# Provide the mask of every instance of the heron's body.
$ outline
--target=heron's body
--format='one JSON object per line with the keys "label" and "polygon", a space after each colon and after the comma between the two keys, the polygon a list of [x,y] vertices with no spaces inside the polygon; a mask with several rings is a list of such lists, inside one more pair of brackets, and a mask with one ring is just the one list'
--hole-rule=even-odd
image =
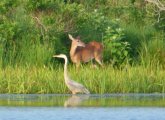
{"label": "heron's body", "polygon": [[83,85],[79,83],[74,81],[75,80],[71,80],[69,76],[68,77],[67,68],[68,60],[66,56],[67,55],[61,54],[59,55],[55,55],[52,57],[56,57],[63,58],[65,60],[64,69],[64,75],[65,83],[70,90],[71,90],[72,94],[81,93],[89,94],[90,93]]}

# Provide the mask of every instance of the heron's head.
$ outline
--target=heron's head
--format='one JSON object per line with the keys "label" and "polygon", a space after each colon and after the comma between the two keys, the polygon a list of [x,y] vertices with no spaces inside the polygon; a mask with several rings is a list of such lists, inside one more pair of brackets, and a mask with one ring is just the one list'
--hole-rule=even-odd
{"label": "heron's head", "polygon": [[53,55],[53,57],[63,58],[66,59],[68,57],[64,54],[60,54],[58,55]]}

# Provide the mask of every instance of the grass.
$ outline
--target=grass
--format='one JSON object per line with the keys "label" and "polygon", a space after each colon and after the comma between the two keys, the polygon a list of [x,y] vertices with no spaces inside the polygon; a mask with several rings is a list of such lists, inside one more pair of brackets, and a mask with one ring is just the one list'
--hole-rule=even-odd
{"label": "grass", "polygon": [[[108,93],[158,93],[164,93],[165,91],[165,75],[164,77],[165,71],[160,67],[155,67],[154,65],[148,66],[135,66],[129,67],[128,65],[127,69],[118,70],[120,69],[115,69],[108,65],[103,68],[92,69],[87,65],[83,66],[77,71],[75,67],[71,65],[69,67],[69,73],[72,79],[83,84],[85,86],[93,93],[101,94]],[[54,68],[42,67],[33,67],[29,66],[23,67],[17,66],[15,67],[7,67],[4,69],[1,68],[0,71],[1,76],[0,77],[0,93],[22,93],[26,94],[33,93],[70,93],[64,82],[63,73],[63,66],[59,66]]]}
{"label": "grass", "polygon": [[[164,31],[155,28],[151,23],[153,21],[157,22],[157,19],[152,19],[153,16],[148,14],[144,10],[144,19],[135,19],[139,16],[138,13],[133,15],[134,12],[130,9],[123,7],[123,5],[132,8],[132,5],[129,1],[124,3],[119,1],[106,3],[111,6],[110,12],[104,12],[109,10],[105,6],[104,2],[100,2],[100,7],[98,7],[98,0],[90,7],[89,2],[84,2],[80,5],[75,3],[71,3],[67,4],[63,2],[36,2],[22,1],[18,0],[17,2],[10,2],[2,1],[2,19],[0,19],[1,24],[0,47],[0,72],[0,93],[27,93],[25,94],[34,93],[70,93],[70,92],[64,83],[63,72],[63,66],[49,67],[44,67],[57,62],[52,57],[53,54],[64,53],[68,55],[70,46],[70,41],[68,41],[68,37],[66,37],[68,33],[82,36],[82,39],[92,38],[96,38],[102,42],[104,42],[100,39],[104,37],[105,28],[109,26],[113,26],[113,24],[106,24],[101,21],[113,21],[116,17],[120,20],[120,27],[125,30],[125,35],[124,40],[130,43],[130,53],[131,63],[136,64],[131,66],[127,65],[127,69],[115,69],[110,65],[106,65],[104,68],[92,69],[88,66],[84,66],[77,72],[74,66],[70,65],[69,68],[69,73],[73,79],[83,84],[93,93],[97,93],[101,94],[106,93],[151,93],[155,92],[164,93],[165,89],[165,46],[165,40]],[[33,18],[37,15],[40,22],[38,22]],[[42,30],[44,25],[47,29],[46,31]],[[143,14],[143,11],[136,11],[142,14]],[[43,26],[39,23],[43,23]],[[100,34],[97,34],[98,30]],[[111,57],[107,58],[111,60]],[[97,11],[99,12],[92,12]]]}

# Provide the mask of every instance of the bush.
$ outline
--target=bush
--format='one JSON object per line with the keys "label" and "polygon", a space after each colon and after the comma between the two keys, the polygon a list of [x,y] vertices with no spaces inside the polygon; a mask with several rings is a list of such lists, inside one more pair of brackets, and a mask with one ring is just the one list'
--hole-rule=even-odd
{"label": "bush", "polygon": [[108,61],[112,63],[112,65],[120,66],[122,64],[127,60],[130,60],[129,56],[130,44],[126,41],[124,39],[125,37],[124,30],[121,28],[116,24],[116,25],[107,28],[104,36],[104,41],[105,49],[104,56],[104,60]]}
{"label": "bush", "polygon": [[[68,33],[73,34],[73,36],[78,35],[82,36],[82,41],[83,39],[85,43],[94,40],[104,43],[105,49],[104,57],[104,61],[110,62],[114,65],[119,66],[127,61],[136,61],[139,56],[140,47],[142,42],[147,41],[144,43],[148,44],[148,42],[153,40],[152,38],[154,34],[161,32],[165,33],[159,29],[155,29],[156,24],[153,25],[157,20],[154,15],[150,15],[151,9],[147,12],[145,7],[147,7],[143,0],[123,0],[115,0],[91,0],[87,1],[71,0],[67,1],[55,0],[48,0],[46,1],[42,0],[38,1],[30,0],[13,0],[1,0],[0,3],[0,43],[2,48],[0,52],[1,56],[1,60],[4,65],[10,65],[21,64],[25,63],[34,65],[39,64],[39,66],[42,64],[52,64],[51,58],[51,54],[66,53],[69,57],[70,42],[68,39]],[[160,19],[159,27],[164,28],[164,19]],[[115,19],[119,19],[121,23],[112,21]],[[163,12],[161,12],[161,16],[164,16]],[[39,20],[37,22],[36,16]],[[157,33],[154,31],[158,31]],[[161,39],[163,38],[161,35]]]}

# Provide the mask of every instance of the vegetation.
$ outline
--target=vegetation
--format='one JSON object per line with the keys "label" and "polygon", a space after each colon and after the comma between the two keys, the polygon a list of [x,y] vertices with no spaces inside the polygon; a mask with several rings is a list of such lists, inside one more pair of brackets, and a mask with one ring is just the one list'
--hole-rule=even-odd
{"label": "vegetation", "polygon": [[0,3],[0,71],[0,93],[69,93],[69,92],[64,83],[63,72],[63,67],[60,63],[64,62],[52,58],[53,54],[65,53],[69,58],[70,41],[68,39],[68,33],[74,36],[79,35],[84,42],[88,42],[94,40],[104,43],[104,68],[91,69],[89,65],[84,65],[77,71],[74,65],[70,64],[69,69],[72,78],[82,83],[93,93],[146,93],[157,92],[164,93],[165,83],[165,15],[165,11],[163,8],[165,4],[163,0],[160,0],[162,7],[151,2],[146,2],[147,0],[82,0],[42,0],[38,1],[28,0],[1,0]]}
{"label": "vegetation", "polygon": [[[70,75],[77,81],[85,85],[91,92],[92,93],[102,93],[100,94],[107,93],[151,93],[155,92],[164,93],[165,91],[165,81],[164,70],[160,68],[160,67],[156,65],[151,65],[153,66],[128,66],[127,69],[123,70],[115,69],[114,68],[110,66],[106,66],[106,68],[102,68],[93,70],[91,70],[90,66],[84,66],[77,72],[75,67],[70,66],[69,72],[70,71],[71,71]],[[25,67],[6,67],[5,69],[1,69],[0,84],[0,89],[1,93],[70,93],[64,82],[63,73],[63,67],[61,66],[54,68],[40,67],[42,68],[27,66]]]}

